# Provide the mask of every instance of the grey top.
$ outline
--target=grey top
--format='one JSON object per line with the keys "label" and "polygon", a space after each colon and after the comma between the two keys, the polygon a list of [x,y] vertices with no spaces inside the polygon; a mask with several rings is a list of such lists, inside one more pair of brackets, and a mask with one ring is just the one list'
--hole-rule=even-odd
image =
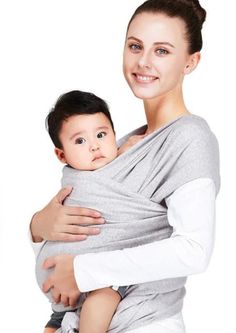
{"label": "grey top", "polygon": [[[213,179],[218,193],[220,185],[218,142],[204,119],[194,115],[185,115],[178,118],[147,136],[127,151],[105,166],[94,171],[79,171],[67,166],[63,171],[62,185],[73,185],[73,191],[65,203],[67,205],[89,207],[100,211],[106,222],[103,226],[103,232],[82,242],[46,242],[37,258],[36,271],[38,282],[40,287],[49,273],[41,269],[42,262],[49,256],[61,253],[81,254],[91,252],[109,251],[138,246],[170,237],[173,231],[168,222],[165,201],[177,188],[192,180],[205,177]],[[185,289],[186,277],[162,280],[131,286],[120,303],[111,323],[109,332],[113,333],[124,332],[150,323],[155,320],[166,318],[181,311]],[[117,144],[121,145],[131,135],[145,133],[146,125],[123,137]],[[53,310],[62,311],[66,309],[61,305],[53,305]],[[79,310],[84,299],[82,296],[78,305]],[[52,299],[49,292],[48,297]]]}

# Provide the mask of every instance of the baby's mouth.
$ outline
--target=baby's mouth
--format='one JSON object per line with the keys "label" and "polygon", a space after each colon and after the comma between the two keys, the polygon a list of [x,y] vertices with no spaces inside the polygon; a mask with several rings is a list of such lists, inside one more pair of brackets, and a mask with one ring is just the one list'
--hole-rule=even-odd
{"label": "baby's mouth", "polygon": [[100,159],[105,157],[101,155],[100,155],[99,156],[95,156],[92,161],[93,161]]}

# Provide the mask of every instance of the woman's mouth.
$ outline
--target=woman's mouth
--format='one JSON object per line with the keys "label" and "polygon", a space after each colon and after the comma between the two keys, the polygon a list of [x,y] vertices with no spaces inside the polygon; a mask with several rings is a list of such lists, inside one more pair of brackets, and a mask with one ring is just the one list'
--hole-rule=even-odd
{"label": "woman's mouth", "polygon": [[146,84],[151,83],[157,80],[158,79],[159,79],[158,77],[150,75],[144,75],[136,73],[133,73],[132,75],[135,79],[135,81],[139,83],[143,83]]}

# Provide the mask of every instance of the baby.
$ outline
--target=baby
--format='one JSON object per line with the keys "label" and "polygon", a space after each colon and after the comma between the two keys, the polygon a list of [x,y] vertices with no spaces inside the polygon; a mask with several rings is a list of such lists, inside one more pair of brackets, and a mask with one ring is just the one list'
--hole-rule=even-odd
{"label": "baby", "polygon": [[[58,159],[72,168],[82,171],[92,171],[102,167],[109,163],[143,137],[143,135],[135,136],[118,149],[116,142],[116,138],[113,123],[107,105],[103,100],[91,93],[79,91],[71,91],[59,97],[55,105],[47,116],[46,121],[49,134],[55,146],[55,153]],[[123,297],[128,287],[112,287],[92,291],[88,293],[83,304],[78,321],[78,332],[83,333],[98,333],[107,332],[112,318],[120,301]],[[45,329],[44,333],[64,332],[63,328],[60,328],[64,316],[66,312],[56,312],[54,311]]]}

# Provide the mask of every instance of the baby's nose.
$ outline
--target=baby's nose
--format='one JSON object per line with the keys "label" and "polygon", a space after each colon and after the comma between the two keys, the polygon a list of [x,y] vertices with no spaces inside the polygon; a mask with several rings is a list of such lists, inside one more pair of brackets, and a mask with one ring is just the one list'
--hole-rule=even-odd
{"label": "baby's nose", "polygon": [[99,150],[99,146],[96,144],[95,144],[91,146],[91,151],[93,152]]}

